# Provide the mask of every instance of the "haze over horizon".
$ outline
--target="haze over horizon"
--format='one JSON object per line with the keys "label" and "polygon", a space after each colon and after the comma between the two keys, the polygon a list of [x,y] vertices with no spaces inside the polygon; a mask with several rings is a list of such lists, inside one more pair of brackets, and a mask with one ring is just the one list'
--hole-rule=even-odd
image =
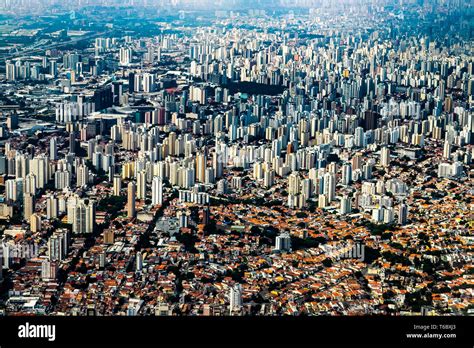
{"label": "haze over horizon", "polygon": [[72,0],[67,2],[60,0],[0,0],[0,13],[5,13],[14,15],[19,14],[38,13],[38,11],[51,12],[57,12],[63,10],[79,10],[91,7],[104,7],[157,8],[170,8],[188,10],[240,10],[263,9],[271,10],[280,9],[297,9],[320,8],[328,9],[335,8],[339,8],[347,5],[352,7],[356,6],[377,8],[380,7],[386,7],[401,8],[416,3],[435,9],[437,7],[459,8],[471,12],[472,10],[472,2],[468,0],[424,0],[414,1],[400,0],[396,1],[390,0],[257,0],[253,1],[247,0],[135,0]]}

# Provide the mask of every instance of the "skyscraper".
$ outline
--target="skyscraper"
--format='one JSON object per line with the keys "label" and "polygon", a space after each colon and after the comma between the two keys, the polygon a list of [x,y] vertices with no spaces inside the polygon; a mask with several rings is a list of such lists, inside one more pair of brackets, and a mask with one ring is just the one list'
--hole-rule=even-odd
{"label": "skyscraper", "polygon": [[157,176],[156,175],[153,179],[152,184],[152,204],[155,205],[162,205],[163,203],[163,185],[162,178]]}
{"label": "skyscraper", "polygon": [[329,203],[331,203],[335,198],[335,181],[334,174],[330,173],[326,173],[323,178],[324,195],[326,196],[328,204]]}
{"label": "skyscraper", "polygon": [[133,52],[131,48],[123,47],[121,47],[119,53],[119,59],[120,65],[129,65],[132,61],[133,56]]}
{"label": "skyscraper", "polygon": [[59,170],[61,171],[56,171],[54,175],[55,181],[55,188],[59,190],[61,190],[67,187],[70,187],[70,177],[71,177],[70,173],[66,170]]}
{"label": "skyscraper", "polygon": [[57,279],[56,278],[58,270],[58,265],[56,261],[52,261],[45,259],[42,263],[41,274],[41,278],[46,281]]}
{"label": "skyscraper", "polygon": [[352,181],[352,167],[350,163],[345,163],[342,167],[342,184],[345,185],[349,185]]}
{"label": "skyscraper", "polygon": [[217,151],[213,154],[212,163],[214,171],[214,175],[216,179],[220,179],[222,177],[223,171],[223,162],[222,164],[223,157],[220,152]]}
{"label": "skyscraper", "polygon": [[269,188],[272,186],[273,186],[275,174],[275,172],[273,169],[267,170],[269,169],[265,169],[264,174],[264,181],[263,185],[265,188]]}
{"label": "skyscraper", "polygon": [[82,187],[88,184],[89,183],[89,179],[90,171],[88,167],[84,164],[81,164],[77,166],[76,177],[77,181],[76,186],[78,187]]}
{"label": "skyscraper", "polygon": [[143,170],[139,172],[137,176],[137,187],[136,185],[137,191],[137,198],[140,200],[145,199],[146,195],[146,172]]}
{"label": "skyscraper", "polygon": [[347,196],[343,196],[341,199],[340,210],[340,214],[342,215],[347,214],[351,212],[351,199]]}
{"label": "skyscraper", "polygon": [[55,231],[53,235],[49,238],[48,243],[48,257],[51,261],[55,260],[59,261],[63,260],[68,250],[69,238],[67,229],[61,229],[56,231]]}
{"label": "skyscraper", "polygon": [[276,237],[275,246],[275,250],[280,251],[287,251],[291,250],[291,238],[289,234],[285,232],[283,232],[278,236]]}
{"label": "skyscraper", "polygon": [[403,225],[404,225],[407,223],[408,217],[408,207],[403,203],[402,202],[399,206],[398,215],[398,224]]}
{"label": "skyscraper", "polygon": [[301,183],[301,179],[298,173],[297,172],[293,172],[295,173],[290,174],[288,178],[288,193],[291,194],[295,195],[300,193]]}
{"label": "skyscraper", "polygon": [[451,153],[451,146],[447,140],[444,142],[443,153],[443,158],[446,159],[450,159]]}
{"label": "skyscraper", "polygon": [[373,111],[367,111],[366,110],[365,115],[363,126],[365,130],[374,129],[376,129],[378,125],[378,120],[380,119],[380,115],[377,113]]}
{"label": "skyscraper", "polygon": [[33,195],[37,194],[36,193],[37,187],[37,182],[35,174],[29,173],[25,178],[23,181],[23,188],[25,193],[30,193]]}
{"label": "skyscraper", "polygon": [[242,306],[242,291],[241,284],[237,284],[229,288],[231,289],[230,290],[229,296],[230,304],[230,311],[231,313],[235,311],[240,309]]}
{"label": "skyscraper", "polygon": [[207,159],[206,154],[201,152],[196,155],[196,178],[198,182],[204,183],[205,181],[205,172]]}
{"label": "skyscraper", "polygon": [[122,180],[120,175],[116,174],[113,179],[113,195],[116,196],[120,196],[121,191],[122,187]]}
{"label": "skyscraper", "polygon": [[136,255],[136,272],[141,272],[143,267],[143,256],[141,252],[139,250]]}
{"label": "skyscraper", "polygon": [[365,147],[365,137],[364,130],[362,127],[358,127],[355,129],[354,136],[354,143],[356,147],[361,147],[359,148]]}
{"label": "skyscraper", "polygon": [[388,167],[390,163],[390,151],[387,147],[383,147],[381,150],[380,159],[380,165],[384,167]]}
{"label": "skyscraper", "polygon": [[83,234],[92,233],[94,229],[95,219],[95,204],[91,201],[87,203],[84,201],[79,201],[79,203],[75,206],[74,210],[73,225],[73,232]]}
{"label": "skyscraper", "polygon": [[47,219],[57,218],[58,214],[59,207],[58,200],[54,195],[49,195],[46,201]]}
{"label": "skyscraper", "polygon": [[37,232],[41,230],[41,226],[42,226],[41,222],[41,218],[39,214],[31,214],[30,219],[30,230],[33,232]]}
{"label": "skyscraper", "polygon": [[15,81],[16,79],[16,68],[15,64],[11,63],[11,61],[7,61],[6,64],[6,79],[9,81]]}
{"label": "skyscraper", "polygon": [[76,132],[73,130],[72,130],[69,135],[69,149],[70,153],[76,153]]}
{"label": "skyscraper", "polygon": [[24,196],[24,203],[23,201],[24,207],[24,219],[27,221],[29,221],[31,216],[34,212],[34,207],[35,205],[34,200],[34,196],[30,193],[25,193]]}
{"label": "skyscraper", "polygon": [[56,137],[52,137],[50,141],[50,160],[55,161],[58,159],[57,141]]}
{"label": "skyscraper", "polygon": [[135,217],[136,213],[136,186],[134,182],[129,182],[127,190],[127,214],[128,218],[132,218]]}
{"label": "skyscraper", "polygon": [[44,156],[45,155],[41,155],[34,158],[30,161],[30,173],[34,174],[36,178],[36,184],[39,189],[43,189],[49,180],[49,158]]}

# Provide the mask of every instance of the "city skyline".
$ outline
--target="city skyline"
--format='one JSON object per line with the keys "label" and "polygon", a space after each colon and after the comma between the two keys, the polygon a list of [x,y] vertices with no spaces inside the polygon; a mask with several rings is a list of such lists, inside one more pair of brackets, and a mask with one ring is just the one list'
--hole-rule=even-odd
{"label": "city skyline", "polygon": [[69,316],[468,316],[473,314],[472,287],[474,76],[472,6],[468,1],[270,1],[199,1],[196,9],[191,1],[79,1],[73,2],[0,0],[0,252],[0,313],[4,315]]}

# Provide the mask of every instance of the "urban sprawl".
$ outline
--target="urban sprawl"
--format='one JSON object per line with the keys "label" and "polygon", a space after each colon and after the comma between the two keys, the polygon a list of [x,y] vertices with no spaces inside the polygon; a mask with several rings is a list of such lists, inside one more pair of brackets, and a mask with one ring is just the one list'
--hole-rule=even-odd
{"label": "urban sprawl", "polygon": [[51,0],[36,1],[0,0],[0,270],[2,315],[393,315],[464,315],[473,313],[473,206],[474,103],[473,10],[470,1],[318,1],[318,6],[293,9],[259,5],[254,9],[180,9],[144,1],[122,5],[114,1],[84,1],[80,7]]}

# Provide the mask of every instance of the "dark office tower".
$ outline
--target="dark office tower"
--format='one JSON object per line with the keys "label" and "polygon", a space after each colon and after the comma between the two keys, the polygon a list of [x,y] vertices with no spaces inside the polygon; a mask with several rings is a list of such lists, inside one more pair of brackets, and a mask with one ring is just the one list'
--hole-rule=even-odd
{"label": "dark office tower", "polygon": [[365,111],[364,118],[363,126],[364,130],[375,129],[378,127],[378,120],[380,119],[380,115],[377,113],[373,111]]}
{"label": "dark office tower", "polygon": [[111,107],[113,104],[113,96],[112,87],[113,86],[109,85],[100,88],[95,91],[93,99],[95,104],[95,111],[100,111],[107,108]]}
{"label": "dark office tower", "polygon": [[112,86],[113,96],[113,105],[117,105],[117,106],[121,104],[122,97],[123,93],[123,83],[121,82],[113,82]]}
{"label": "dark office tower", "polygon": [[69,136],[69,147],[70,153],[75,153],[76,151],[76,132],[74,131],[72,131]]}
{"label": "dark office tower", "polygon": [[202,211],[202,224],[204,225],[208,225],[210,221],[210,211],[209,207],[204,207]]}
{"label": "dark office tower", "polygon": [[338,62],[338,63],[342,61],[343,51],[342,47],[337,47],[335,51],[335,61]]}
{"label": "dark office tower", "polygon": [[166,122],[166,112],[164,107],[161,106],[157,108],[157,124],[160,125],[164,125]]}
{"label": "dark office tower", "polygon": [[135,77],[135,73],[129,73],[129,93],[133,93],[134,91]]}
{"label": "dark office tower", "polygon": [[408,210],[407,206],[403,203],[401,203],[399,207],[398,218],[398,222],[400,225],[404,225],[407,223],[408,217]]}

